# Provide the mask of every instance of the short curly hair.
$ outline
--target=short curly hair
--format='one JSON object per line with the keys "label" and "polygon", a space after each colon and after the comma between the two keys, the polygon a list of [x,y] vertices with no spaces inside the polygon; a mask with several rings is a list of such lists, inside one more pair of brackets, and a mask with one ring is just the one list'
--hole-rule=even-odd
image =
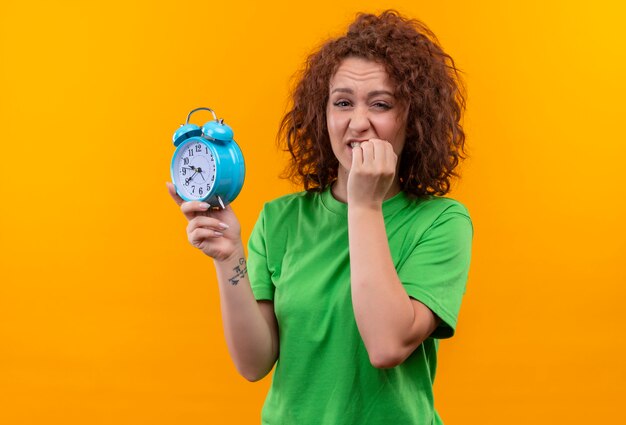
{"label": "short curly hair", "polygon": [[339,163],[333,153],[327,127],[326,114],[330,81],[344,58],[357,57],[382,63],[396,88],[395,97],[408,106],[406,137],[398,171],[401,190],[418,197],[433,195],[444,195],[450,191],[451,177],[459,177],[455,169],[464,156],[465,133],[460,123],[465,106],[464,86],[453,59],[444,52],[432,31],[422,22],[405,18],[392,9],[377,15],[360,13],[349,27],[346,35],[328,41],[308,57],[293,92],[291,109],[283,116],[278,135],[278,144],[291,154],[291,160],[282,176],[302,185],[306,191],[321,191],[336,180]]}

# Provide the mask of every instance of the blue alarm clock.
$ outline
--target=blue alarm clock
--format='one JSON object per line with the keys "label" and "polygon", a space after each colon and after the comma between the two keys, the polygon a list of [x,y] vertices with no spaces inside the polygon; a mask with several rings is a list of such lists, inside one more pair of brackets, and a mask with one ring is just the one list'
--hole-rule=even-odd
{"label": "blue alarm clock", "polygon": [[[186,122],[173,134],[173,141],[176,148],[171,161],[171,177],[179,196],[186,201],[201,201],[209,203],[213,207],[219,207],[223,208],[237,197],[243,185],[245,174],[245,166],[242,152],[233,139],[233,131],[222,119],[218,120],[214,111],[209,108],[201,107],[193,110],[188,114]],[[192,114],[201,110],[207,110],[213,114],[214,120],[205,123],[202,127],[189,123]]]}

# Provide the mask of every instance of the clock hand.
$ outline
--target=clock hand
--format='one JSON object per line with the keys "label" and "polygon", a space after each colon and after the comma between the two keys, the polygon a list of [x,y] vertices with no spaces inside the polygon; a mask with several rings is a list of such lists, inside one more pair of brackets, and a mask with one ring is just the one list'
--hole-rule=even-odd
{"label": "clock hand", "polygon": [[185,178],[185,183],[189,183],[197,173],[197,171],[195,171],[193,175],[186,179]]}
{"label": "clock hand", "polygon": [[199,166],[197,169],[197,171],[203,179],[203,181],[205,181],[207,180],[203,177],[202,170]]}

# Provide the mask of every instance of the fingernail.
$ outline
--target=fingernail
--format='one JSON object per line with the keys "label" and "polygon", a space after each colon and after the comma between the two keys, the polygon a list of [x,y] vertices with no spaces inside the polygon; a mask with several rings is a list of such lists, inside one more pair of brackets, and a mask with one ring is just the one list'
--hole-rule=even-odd
{"label": "fingernail", "polygon": [[224,229],[228,229],[230,227],[225,223],[220,222],[218,225],[220,227]]}
{"label": "fingernail", "polygon": [[216,231],[214,231],[214,235],[217,236],[223,236],[223,233]]}
{"label": "fingernail", "polygon": [[207,209],[210,208],[210,204],[205,202],[201,202],[199,205],[199,207],[203,209]]}

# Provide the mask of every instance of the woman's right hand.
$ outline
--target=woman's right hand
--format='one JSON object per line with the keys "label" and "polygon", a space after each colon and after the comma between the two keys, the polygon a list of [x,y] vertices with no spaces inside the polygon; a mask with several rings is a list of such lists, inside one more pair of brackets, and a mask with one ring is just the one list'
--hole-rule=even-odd
{"label": "woman's right hand", "polygon": [[212,210],[208,204],[196,201],[185,201],[177,194],[173,183],[167,182],[168,191],[173,200],[177,203],[188,221],[187,234],[189,242],[208,256],[219,262],[228,260],[232,256],[244,251],[241,239],[241,230],[239,221],[229,204],[225,209]]}

